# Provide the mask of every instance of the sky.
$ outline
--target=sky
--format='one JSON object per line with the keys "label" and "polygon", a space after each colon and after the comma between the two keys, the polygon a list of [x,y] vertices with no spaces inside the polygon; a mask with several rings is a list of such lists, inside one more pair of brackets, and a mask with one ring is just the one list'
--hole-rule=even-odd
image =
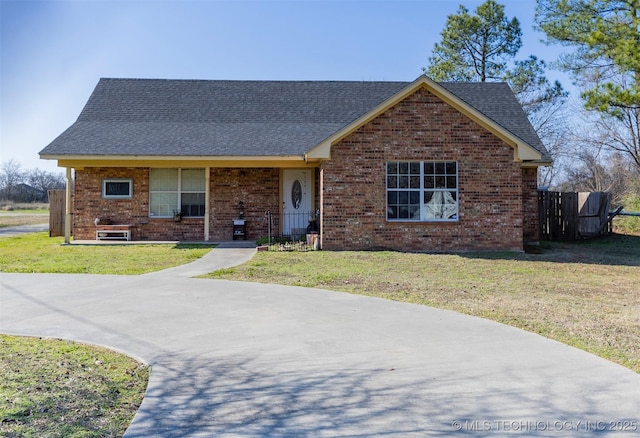
{"label": "sky", "polygon": [[[0,0],[0,161],[17,160],[25,170],[37,168],[49,171],[62,171],[54,161],[39,159],[38,153],[76,120],[100,77],[180,79],[412,81],[421,75],[435,43],[439,41],[448,15],[456,13],[461,3],[472,11],[485,0],[377,0],[308,1],[190,0]],[[518,17],[523,33],[523,46],[518,55],[522,60],[532,54],[549,62],[557,57],[559,49],[542,44],[543,35],[533,29],[536,0],[501,0],[508,18]],[[560,79],[567,89],[570,84],[560,72],[548,71],[550,80]]]}

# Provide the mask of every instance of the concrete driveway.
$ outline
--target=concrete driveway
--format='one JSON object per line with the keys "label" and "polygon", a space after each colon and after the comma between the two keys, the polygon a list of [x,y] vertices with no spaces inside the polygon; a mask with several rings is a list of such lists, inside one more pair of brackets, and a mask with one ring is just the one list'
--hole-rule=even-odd
{"label": "concrete driveway", "polygon": [[153,366],[147,394],[126,435],[130,437],[235,436],[438,436],[456,433],[560,436],[591,435],[637,436],[640,426],[640,375],[592,355],[533,334],[485,320],[426,307],[315,289],[188,278],[201,271],[241,262],[252,256],[254,249],[217,248],[197,264],[163,272],[138,276],[53,275],[2,274],[0,332],[64,338],[108,346],[138,358]]}

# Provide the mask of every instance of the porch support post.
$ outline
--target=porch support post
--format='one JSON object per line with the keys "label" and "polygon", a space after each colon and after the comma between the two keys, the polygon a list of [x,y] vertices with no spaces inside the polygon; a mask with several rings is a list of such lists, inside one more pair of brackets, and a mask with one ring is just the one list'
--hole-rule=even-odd
{"label": "porch support post", "polygon": [[65,203],[65,227],[64,242],[69,245],[70,241],[71,231],[72,225],[71,226],[72,219],[71,206],[72,198],[71,194],[72,180],[72,168],[67,166],[66,171],[66,180]]}
{"label": "porch support post", "polygon": [[204,241],[209,241],[210,239],[210,187],[210,167],[205,167],[205,204],[204,227]]}

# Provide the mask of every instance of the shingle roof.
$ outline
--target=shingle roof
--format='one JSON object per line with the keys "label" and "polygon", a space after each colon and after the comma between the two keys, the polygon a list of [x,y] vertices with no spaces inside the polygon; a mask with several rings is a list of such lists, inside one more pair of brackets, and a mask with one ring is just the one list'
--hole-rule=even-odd
{"label": "shingle roof", "polygon": [[517,100],[508,84],[504,83],[475,83],[447,82],[439,84],[457,97],[476,109],[495,122],[542,153],[542,161],[550,162],[551,158],[547,150],[536,133],[523,110],[521,105]]}
{"label": "shingle roof", "polygon": [[[301,156],[328,137],[367,113],[411,83],[405,82],[294,81],[150,80],[146,79],[101,79],[75,123],[39,153],[43,156],[177,156]],[[507,84],[483,83],[443,83],[442,86],[547,156],[546,152]]]}

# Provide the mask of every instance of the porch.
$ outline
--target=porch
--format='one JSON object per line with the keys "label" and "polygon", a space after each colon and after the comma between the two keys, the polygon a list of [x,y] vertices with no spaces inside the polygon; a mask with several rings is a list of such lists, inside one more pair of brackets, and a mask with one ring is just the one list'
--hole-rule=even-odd
{"label": "porch", "polygon": [[[276,213],[266,210],[263,217],[251,216],[251,220],[239,219],[230,220],[228,234],[232,235],[233,239],[216,239],[207,241],[198,239],[169,239],[163,240],[145,239],[143,230],[139,225],[136,230],[132,225],[127,224],[109,225],[96,224],[95,239],[75,239],[69,242],[76,245],[151,244],[197,244],[220,245],[242,248],[253,247],[257,245],[256,241],[267,242],[305,242],[308,234],[319,234],[319,210],[302,212]],[[245,230],[241,238],[237,238],[234,231],[237,227],[240,220],[244,222]],[[138,239],[131,239],[132,231]]]}
{"label": "porch", "polygon": [[[116,170],[109,168],[86,168],[76,170],[72,196],[67,192],[65,201],[71,204],[70,208],[63,203],[56,210],[70,229],[64,231],[67,240],[100,242],[104,240],[143,242],[222,242],[236,240],[255,241],[262,238],[296,240],[303,239],[309,230],[318,230],[319,181],[317,168],[294,169],[282,168],[208,168],[197,175],[199,179],[195,182],[193,169],[184,172],[175,192],[154,192],[158,185],[152,168],[129,168]],[[127,193],[117,197],[106,196],[104,190],[105,181],[119,182],[127,187]],[[186,176],[193,177],[194,181],[185,180]]]}

